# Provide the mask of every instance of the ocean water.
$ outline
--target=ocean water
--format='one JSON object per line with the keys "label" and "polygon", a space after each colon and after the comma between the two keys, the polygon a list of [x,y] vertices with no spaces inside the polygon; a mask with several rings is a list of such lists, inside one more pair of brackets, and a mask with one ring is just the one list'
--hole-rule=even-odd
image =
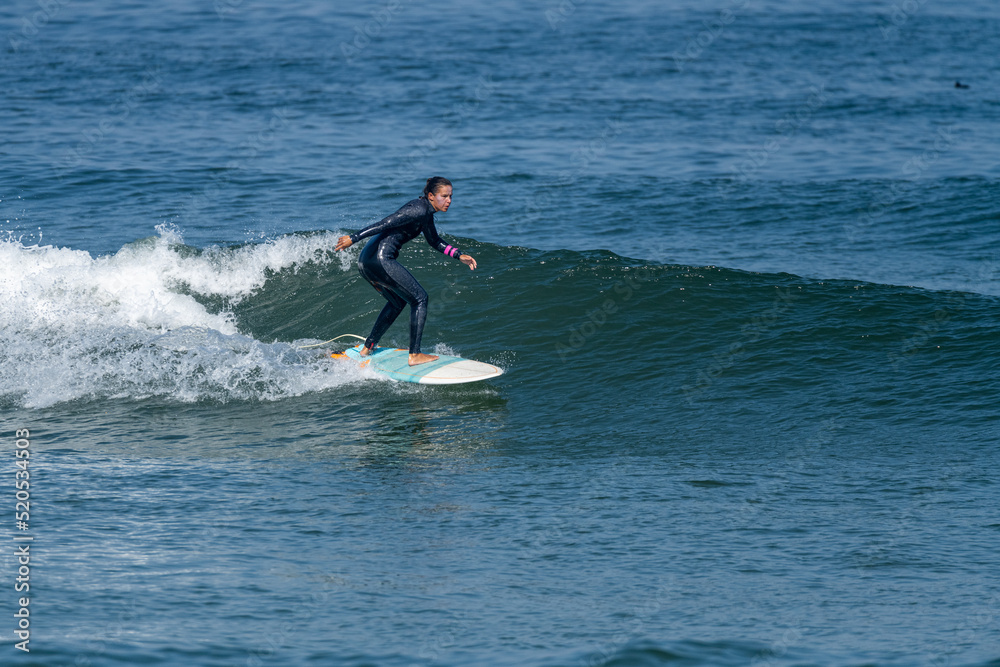
{"label": "ocean water", "polygon": [[[1000,394],[1000,9],[994,2],[913,0],[658,2],[640,0],[288,2],[257,0],[11,0],[0,7],[0,405],[7,511],[31,510],[23,528],[10,515],[0,528],[0,665],[62,666],[509,665],[993,666],[1000,664],[999,398]],[[401,256],[432,297],[424,348],[493,362],[507,371],[492,382],[451,387],[404,386],[328,359],[339,344],[305,348],[343,333],[366,334],[383,302],[356,273],[357,248],[334,254],[335,239],[393,212],[436,174],[454,181],[454,205],[437,219],[440,233],[478,259],[475,273],[414,240]],[[406,346],[405,316],[384,343]]]}

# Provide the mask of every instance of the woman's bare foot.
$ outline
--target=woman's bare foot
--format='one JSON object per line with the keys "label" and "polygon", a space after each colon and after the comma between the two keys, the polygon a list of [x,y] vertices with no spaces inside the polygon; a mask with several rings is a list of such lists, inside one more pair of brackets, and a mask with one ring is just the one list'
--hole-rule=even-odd
{"label": "woman's bare foot", "polygon": [[359,351],[359,355],[363,357],[368,356],[370,353],[372,348],[364,347],[366,346],[361,346],[361,350]]}
{"label": "woman's bare foot", "polygon": [[415,354],[409,354],[409,365],[413,366],[437,360],[439,357],[436,355],[432,355],[421,353]]}

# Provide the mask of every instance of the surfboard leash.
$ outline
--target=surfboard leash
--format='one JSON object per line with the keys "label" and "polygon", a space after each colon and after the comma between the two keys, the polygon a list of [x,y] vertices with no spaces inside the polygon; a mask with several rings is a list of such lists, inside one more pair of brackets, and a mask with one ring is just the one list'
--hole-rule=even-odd
{"label": "surfboard leash", "polygon": [[336,341],[343,338],[350,337],[363,341],[367,340],[364,337],[352,334],[343,334],[336,337],[326,341],[320,343],[303,346],[300,346],[296,349],[308,349],[322,346]]}

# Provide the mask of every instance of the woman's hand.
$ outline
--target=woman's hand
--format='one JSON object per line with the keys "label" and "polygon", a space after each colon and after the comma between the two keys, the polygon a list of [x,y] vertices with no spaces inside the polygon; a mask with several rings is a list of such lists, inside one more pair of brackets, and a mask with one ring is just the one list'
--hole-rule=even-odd
{"label": "woman's hand", "polygon": [[465,264],[471,269],[469,270],[474,270],[477,266],[476,260],[470,255],[462,254],[464,255],[460,255],[458,259]]}
{"label": "woman's hand", "polygon": [[340,236],[334,249],[336,251],[344,250],[354,244],[353,243],[350,238],[350,236]]}

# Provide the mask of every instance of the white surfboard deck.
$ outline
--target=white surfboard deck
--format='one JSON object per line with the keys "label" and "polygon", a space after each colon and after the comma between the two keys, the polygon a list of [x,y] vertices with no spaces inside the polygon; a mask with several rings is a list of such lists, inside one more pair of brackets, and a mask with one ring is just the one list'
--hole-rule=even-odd
{"label": "white surfboard deck", "polygon": [[380,374],[395,380],[424,384],[446,385],[476,382],[499,376],[503,373],[502,369],[490,364],[448,355],[440,355],[438,360],[409,367],[409,350],[395,348],[377,347],[368,355],[363,358],[360,354],[361,345],[347,349],[344,353],[333,353],[332,358],[347,359],[359,362],[361,366],[369,368]]}

